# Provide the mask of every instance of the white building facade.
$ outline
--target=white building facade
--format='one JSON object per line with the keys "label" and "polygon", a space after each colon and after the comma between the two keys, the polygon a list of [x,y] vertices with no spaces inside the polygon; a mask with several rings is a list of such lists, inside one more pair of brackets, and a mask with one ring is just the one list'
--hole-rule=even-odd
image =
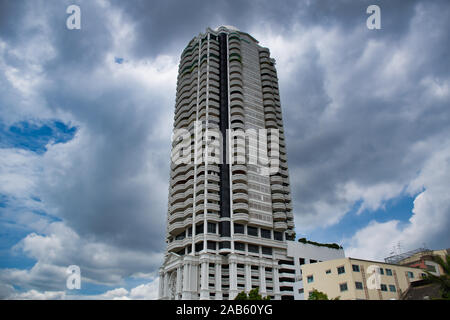
{"label": "white building facade", "polygon": [[290,299],[294,297],[292,283],[280,283],[280,271],[287,260],[288,243],[295,238],[293,215],[284,132],[275,63],[268,49],[261,47],[253,37],[232,27],[221,27],[214,30],[208,28],[206,32],[192,39],[181,55],[177,86],[167,224],[167,246],[165,260],[160,270],[159,299],[232,299],[240,292],[258,287],[261,294],[276,299]]}

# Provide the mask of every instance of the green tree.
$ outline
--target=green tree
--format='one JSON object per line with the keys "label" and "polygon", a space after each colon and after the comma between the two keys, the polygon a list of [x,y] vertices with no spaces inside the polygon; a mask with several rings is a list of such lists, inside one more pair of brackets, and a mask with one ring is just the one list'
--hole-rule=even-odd
{"label": "green tree", "polygon": [[329,300],[327,294],[324,293],[317,290],[318,289],[314,289],[312,290],[314,291],[310,292],[308,300]]}
{"label": "green tree", "polygon": [[[317,290],[318,289],[314,289],[312,290],[314,291],[310,292],[308,300],[330,300],[328,297],[327,294],[326,294],[322,292]],[[337,298],[331,299],[332,300],[340,300],[340,299],[339,295]]]}
{"label": "green tree", "polygon": [[240,292],[235,298],[235,300],[270,300],[270,296],[267,296],[263,298],[261,294],[259,294],[259,289],[258,287],[256,288],[251,290],[248,295],[245,292],[245,291]]}
{"label": "green tree", "polygon": [[243,291],[241,292],[236,296],[234,300],[248,300],[248,297],[246,293],[244,292],[246,291]]}
{"label": "green tree", "polygon": [[427,274],[426,280],[427,279],[432,282],[440,285],[441,291],[441,298],[450,300],[450,256],[446,255],[444,260],[441,256],[432,256],[433,261],[440,265],[445,273],[437,277],[428,271],[425,271]]}

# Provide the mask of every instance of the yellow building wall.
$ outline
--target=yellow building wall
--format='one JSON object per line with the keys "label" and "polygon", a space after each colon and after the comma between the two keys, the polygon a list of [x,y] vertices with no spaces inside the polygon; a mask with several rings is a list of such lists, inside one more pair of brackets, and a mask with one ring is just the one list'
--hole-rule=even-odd
{"label": "yellow building wall", "polygon": [[[399,299],[401,293],[405,291],[409,286],[410,281],[420,280],[423,271],[417,268],[413,268],[395,265],[386,264],[381,262],[370,261],[348,258],[340,259],[305,265],[302,266],[302,274],[304,290],[304,298],[308,299],[309,293],[316,289],[327,294],[329,299],[335,298],[339,296],[341,300],[352,300],[359,299],[380,300]],[[383,269],[384,273],[380,275],[380,284],[386,285],[387,291],[367,288],[367,281],[371,275],[366,273],[371,265],[376,265]],[[347,283],[347,291],[340,292],[340,284]],[[356,288],[355,282],[360,282],[364,285],[362,290]],[[344,266],[345,273],[338,275],[338,267]],[[413,272],[414,278],[408,280],[407,271]],[[360,272],[353,271],[352,265],[359,265]],[[308,283],[307,278],[311,275],[315,278],[312,283]],[[394,293],[390,291],[389,285],[394,285],[396,290]],[[386,269],[391,269],[392,276],[387,275]],[[328,270],[332,271],[328,274],[325,272]]]}

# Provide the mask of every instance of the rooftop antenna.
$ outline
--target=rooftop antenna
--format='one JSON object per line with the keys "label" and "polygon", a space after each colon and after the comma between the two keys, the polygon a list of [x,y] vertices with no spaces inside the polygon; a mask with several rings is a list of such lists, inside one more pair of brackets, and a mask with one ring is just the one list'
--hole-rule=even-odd
{"label": "rooftop antenna", "polygon": [[402,249],[401,242],[400,240],[397,244],[397,248],[398,252],[397,254],[401,254],[402,253]]}

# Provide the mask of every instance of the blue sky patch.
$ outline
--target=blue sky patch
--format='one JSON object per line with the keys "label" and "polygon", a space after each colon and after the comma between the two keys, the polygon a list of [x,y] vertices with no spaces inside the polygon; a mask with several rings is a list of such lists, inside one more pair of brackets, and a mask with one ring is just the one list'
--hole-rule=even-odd
{"label": "blue sky patch", "polygon": [[47,151],[46,146],[49,142],[58,143],[64,143],[73,139],[77,129],[76,127],[68,125],[58,120],[50,120],[52,121],[38,122],[22,121],[9,126],[7,126],[0,122],[0,148],[18,148],[32,151],[41,154]]}
{"label": "blue sky patch", "polygon": [[[352,209],[342,218],[340,222],[332,226],[325,228],[318,228],[311,231],[305,236],[309,239],[313,241],[331,243],[340,243],[343,239],[347,239],[349,235],[353,235],[358,231],[366,227],[372,219],[379,223],[383,223],[392,220],[399,220],[401,224],[407,224],[412,214],[412,210],[414,206],[414,200],[417,195],[410,196],[408,195],[404,195],[389,200],[385,204],[385,208],[376,210],[375,211],[365,210],[359,214],[357,214],[359,207],[360,209],[361,202],[356,202]],[[304,237],[305,235],[297,235],[300,237]]]}

